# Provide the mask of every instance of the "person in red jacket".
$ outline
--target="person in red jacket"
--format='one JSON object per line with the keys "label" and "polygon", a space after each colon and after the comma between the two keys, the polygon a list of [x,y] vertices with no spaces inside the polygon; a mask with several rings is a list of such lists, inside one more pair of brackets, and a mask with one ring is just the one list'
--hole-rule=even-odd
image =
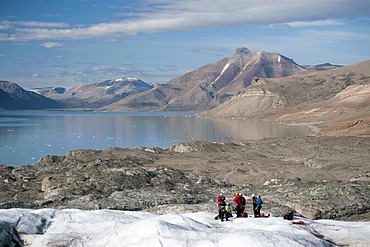
{"label": "person in red jacket", "polygon": [[236,195],[233,200],[234,201],[236,205],[236,209],[237,217],[241,217],[241,215],[243,212],[242,197],[241,193],[238,193],[237,191]]}
{"label": "person in red jacket", "polygon": [[221,192],[218,197],[217,200],[218,204],[218,208],[222,207],[221,206],[220,204],[223,198],[224,201],[225,199],[225,197],[222,192]]}
{"label": "person in red jacket", "polygon": [[218,203],[219,215],[218,215],[222,222],[223,222],[226,215],[225,214],[226,210],[225,212],[226,201],[225,203],[225,197],[222,192],[221,194],[220,192],[220,194],[217,199]]}

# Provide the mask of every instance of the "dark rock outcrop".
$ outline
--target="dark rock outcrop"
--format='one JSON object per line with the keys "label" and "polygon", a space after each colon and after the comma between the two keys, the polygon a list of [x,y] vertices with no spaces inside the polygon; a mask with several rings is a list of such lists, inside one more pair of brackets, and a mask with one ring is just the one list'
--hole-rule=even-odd
{"label": "dark rock outcrop", "polygon": [[0,221],[0,246],[9,247],[20,247],[24,246],[24,244],[18,233],[15,226],[12,224],[8,222],[2,221]]}
{"label": "dark rock outcrop", "polygon": [[[104,208],[126,210],[141,210],[160,205],[169,204],[196,204],[210,202],[213,196],[218,193],[218,187],[231,187],[231,185],[208,178],[203,178],[193,174],[170,168],[152,165],[163,150],[155,149],[156,154],[144,150],[138,151],[141,155],[131,155],[134,150],[114,149],[109,149],[105,151],[87,150],[80,150],[72,151],[66,157],[48,156],[31,166],[24,166],[16,168],[1,166],[2,173],[1,177],[3,190],[1,194],[0,207],[4,208],[17,207],[39,208],[45,207],[93,209]],[[114,157],[110,157],[109,153],[119,153]]]}

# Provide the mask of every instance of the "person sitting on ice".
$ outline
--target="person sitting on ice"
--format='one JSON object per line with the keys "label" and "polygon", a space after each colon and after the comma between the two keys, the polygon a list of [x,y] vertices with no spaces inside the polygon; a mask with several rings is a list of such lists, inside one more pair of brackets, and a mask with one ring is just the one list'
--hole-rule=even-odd
{"label": "person sitting on ice", "polygon": [[226,216],[226,220],[227,222],[229,218],[232,217],[233,217],[232,212],[231,205],[230,207],[230,202],[227,202],[226,207],[225,205]]}

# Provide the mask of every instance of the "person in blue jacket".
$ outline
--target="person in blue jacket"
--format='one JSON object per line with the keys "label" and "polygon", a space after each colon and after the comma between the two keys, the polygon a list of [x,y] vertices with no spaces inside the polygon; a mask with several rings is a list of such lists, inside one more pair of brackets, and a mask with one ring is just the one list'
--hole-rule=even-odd
{"label": "person in blue jacket", "polygon": [[262,207],[263,201],[260,195],[259,195],[256,204],[257,202],[257,206],[255,212],[255,217],[260,217],[261,215],[260,211]]}

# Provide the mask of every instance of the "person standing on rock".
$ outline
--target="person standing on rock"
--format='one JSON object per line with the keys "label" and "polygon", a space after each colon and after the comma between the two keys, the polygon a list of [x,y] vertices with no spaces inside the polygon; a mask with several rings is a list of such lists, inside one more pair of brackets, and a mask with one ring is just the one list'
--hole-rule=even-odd
{"label": "person standing on rock", "polygon": [[236,195],[233,200],[234,201],[236,205],[236,209],[237,217],[241,217],[242,212],[243,214],[242,202],[242,198],[241,193],[236,192]]}

